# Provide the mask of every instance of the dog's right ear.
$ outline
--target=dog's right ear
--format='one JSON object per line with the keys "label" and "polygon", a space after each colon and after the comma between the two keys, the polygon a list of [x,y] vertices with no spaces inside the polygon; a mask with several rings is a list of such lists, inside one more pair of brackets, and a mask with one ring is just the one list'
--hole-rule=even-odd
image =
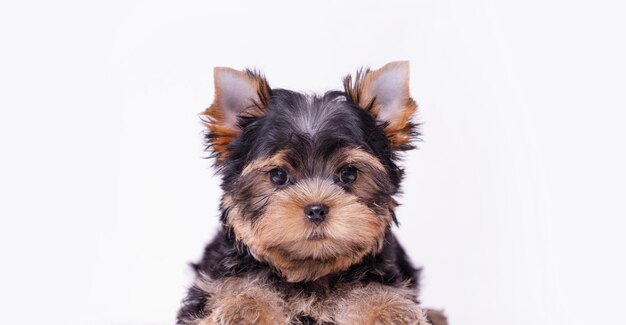
{"label": "dog's right ear", "polygon": [[271,90],[265,78],[258,72],[249,70],[241,71],[225,67],[215,67],[214,72],[215,95],[212,105],[201,114],[203,122],[208,129],[207,142],[209,147],[218,161],[222,160],[228,155],[227,148],[230,142],[241,133],[240,117],[258,117],[263,116],[271,95]]}

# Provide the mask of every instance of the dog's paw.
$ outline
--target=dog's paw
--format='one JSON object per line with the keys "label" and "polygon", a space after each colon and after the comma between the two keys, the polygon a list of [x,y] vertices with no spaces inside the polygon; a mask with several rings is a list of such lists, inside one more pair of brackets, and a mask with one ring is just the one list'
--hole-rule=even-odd
{"label": "dog's paw", "polygon": [[337,307],[338,312],[335,316],[336,323],[342,325],[362,324],[363,325],[430,325],[427,318],[425,310],[419,307],[415,300],[415,292],[412,288],[400,286],[395,287],[378,284],[370,284],[365,286],[353,288],[341,301]]}
{"label": "dog's paw", "polygon": [[425,314],[414,302],[408,300],[406,301],[385,303],[371,307],[371,311],[367,315],[363,323],[363,324],[374,325],[430,325]]}
{"label": "dog's paw", "polygon": [[420,308],[413,300],[405,298],[401,296],[388,294],[384,292],[377,296],[375,292],[370,296],[360,296],[359,299],[346,300],[351,305],[340,308],[343,312],[339,312],[336,316],[337,324],[346,325],[356,324],[369,325],[429,325],[425,311]]}
{"label": "dog's paw", "polygon": [[278,325],[287,324],[284,314],[279,310],[267,304],[253,296],[244,293],[221,302],[217,308],[212,312],[211,317],[213,324],[218,325],[251,325],[255,324],[262,325]]}
{"label": "dog's paw", "polygon": [[448,325],[447,317],[445,315],[443,311],[431,309],[426,309],[426,315],[428,320],[430,324],[435,325]]}

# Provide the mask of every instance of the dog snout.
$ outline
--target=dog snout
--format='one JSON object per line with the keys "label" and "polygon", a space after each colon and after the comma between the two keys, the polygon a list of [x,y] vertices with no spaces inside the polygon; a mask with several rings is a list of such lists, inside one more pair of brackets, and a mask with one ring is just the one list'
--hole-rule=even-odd
{"label": "dog snout", "polygon": [[324,204],[309,204],[304,209],[305,217],[311,222],[317,225],[324,221],[327,216],[329,212],[329,206]]}

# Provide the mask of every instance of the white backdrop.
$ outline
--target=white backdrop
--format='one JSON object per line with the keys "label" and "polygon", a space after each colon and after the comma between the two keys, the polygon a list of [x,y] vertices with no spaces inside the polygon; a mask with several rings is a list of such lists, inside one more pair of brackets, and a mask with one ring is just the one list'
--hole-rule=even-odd
{"label": "white backdrop", "polygon": [[197,260],[217,226],[218,181],[203,158],[199,114],[212,100],[212,70],[213,66],[256,67],[265,72],[272,86],[309,91],[322,91],[341,87],[341,77],[362,65],[377,67],[391,60],[411,60],[411,91],[419,106],[424,135],[420,150],[409,154],[398,233],[414,261],[424,267],[423,304],[447,310],[452,324],[624,324],[625,222],[625,83],[624,4],[616,1],[494,1],[429,0],[425,1],[311,1],[306,3],[254,1],[27,1],[0,4],[1,67],[0,172],[0,273],[0,324],[171,324],[192,274],[186,263]]}

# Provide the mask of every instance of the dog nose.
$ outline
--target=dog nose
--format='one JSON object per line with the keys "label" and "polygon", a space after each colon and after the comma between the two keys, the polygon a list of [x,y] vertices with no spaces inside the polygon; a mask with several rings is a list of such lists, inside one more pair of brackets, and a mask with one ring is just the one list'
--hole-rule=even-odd
{"label": "dog nose", "polygon": [[307,205],[304,209],[305,215],[309,221],[310,221],[318,225],[325,219],[328,214],[329,210],[328,206],[324,204],[310,204],[312,205]]}

